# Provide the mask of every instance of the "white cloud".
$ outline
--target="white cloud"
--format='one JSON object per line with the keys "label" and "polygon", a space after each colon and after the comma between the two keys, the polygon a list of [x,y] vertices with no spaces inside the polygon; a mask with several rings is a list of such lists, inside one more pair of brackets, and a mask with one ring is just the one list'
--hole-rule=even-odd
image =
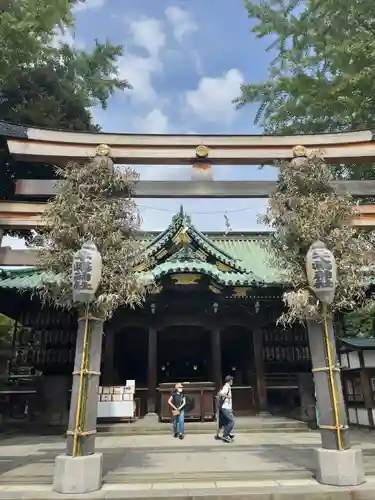
{"label": "white cloud", "polygon": [[239,95],[240,89],[240,85],[244,83],[244,75],[237,69],[231,69],[222,76],[216,78],[208,77],[204,77],[200,79],[197,89],[185,92],[185,102],[189,109],[197,115],[203,121],[214,123],[219,120],[223,122],[230,123],[235,116],[235,112],[232,100]]}
{"label": "white cloud", "polygon": [[2,240],[1,246],[4,247],[9,247],[13,249],[25,249],[26,247],[25,240],[20,238],[8,236],[4,236]]}
{"label": "white cloud", "polygon": [[76,38],[75,33],[71,30],[65,27],[60,28],[56,27],[53,37],[52,41],[52,45],[54,48],[58,48],[62,45],[66,45],[73,46],[77,49],[81,50],[85,50],[85,44],[83,40]]}
{"label": "white cloud", "polygon": [[119,66],[120,74],[121,78],[127,79],[134,89],[126,95],[137,102],[144,102],[156,100],[157,95],[152,83],[152,79],[153,75],[161,70],[163,66],[160,57],[161,52],[166,44],[166,37],[163,28],[162,22],[152,18],[143,18],[143,19],[132,21],[125,20],[132,36],[131,45],[146,51],[147,56],[139,56],[131,53],[127,53],[121,58]]}
{"label": "white cloud", "polygon": [[126,54],[121,59],[119,65],[119,74],[122,79],[127,79],[133,88],[130,92],[126,93],[129,98],[137,102],[141,102],[153,101],[157,95],[152,83],[152,76],[161,69],[159,61],[151,57],[139,57],[132,54]]}
{"label": "white cloud", "polygon": [[156,57],[158,56],[161,50],[166,45],[166,36],[163,30],[163,23],[157,19],[149,18],[145,18],[131,22],[129,26],[131,34],[133,38],[132,43],[139,47],[144,48],[149,55]]}
{"label": "white cloud", "polygon": [[106,0],[87,0],[83,3],[80,2],[73,7],[73,12],[77,12],[87,10],[94,10],[102,8],[106,2]]}
{"label": "white cloud", "polygon": [[139,121],[138,128],[141,133],[150,134],[163,134],[168,133],[169,125],[169,120],[167,116],[159,109],[154,109],[149,112],[146,116]]}
{"label": "white cloud", "polygon": [[175,38],[181,43],[184,37],[185,37],[191,33],[198,30],[198,26],[193,19],[190,13],[176,6],[171,6],[165,9],[165,13],[167,20],[171,24]]}

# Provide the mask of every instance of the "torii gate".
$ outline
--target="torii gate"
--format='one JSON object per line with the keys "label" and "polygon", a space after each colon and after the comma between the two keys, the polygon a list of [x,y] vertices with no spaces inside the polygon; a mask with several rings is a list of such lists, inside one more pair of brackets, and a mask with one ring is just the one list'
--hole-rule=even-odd
{"label": "torii gate", "polygon": [[[210,174],[212,165],[217,164],[247,165],[268,164],[278,159],[291,160],[295,157],[305,157],[310,149],[321,149],[329,163],[361,163],[375,161],[375,138],[372,131],[317,135],[289,136],[218,136],[99,134],[68,132],[14,126],[0,122],[0,137],[15,161],[21,162],[65,165],[68,160],[84,160],[97,154],[110,154],[118,163],[137,164],[189,164],[207,180],[202,181],[168,182],[155,181],[138,183],[136,197],[228,197],[233,198],[268,197],[275,184],[256,181],[248,182],[214,182]],[[329,366],[327,366],[321,323],[309,319],[308,328],[318,403],[322,421],[321,429],[323,448],[318,451],[317,479],[322,483],[334,485],[358,485],[364,481],[360,450],[349,448],[341,384],[328,383],[328,372],[339,381],[340,371],[336,364],[335,353],[331,361],[331,347],[334,343],[334,334],[331,321],[326,323]],[[40,216],[48,199],[54,195],[56,181],[51,176],[41,180],[22,178],[22,171],[15,180],[15,190],[10,201],[0,203],[0,228],[34,229],[41,223]],[[90,454],[88,463],[82,461],[82,492],[90,492],[101,488],[101,457]],[[54,489],[60,492],[72,492],[69,471],[76,472],[77,461],[69,463],[71,456],[61,455],[55,462]],[[375,181],[335,182],[337,189],[347,190],[355,197],[375,195]],[[374,206],[370,208],[364,206],[360,217],[352,222],[357,225],[375,226]],[[15,265],[17,259],[11,256],[19,255],[17,265],[33,265],[36,256],[27,250],[18,255],[11,250],[9,260]],[[339,386],[338,403],[334,409],[341,414],[341,423],[330,404],[330,390],[334,394]],[[100,348],[96,346],[95,366],[90,364],[91,373],[97,377],[100,366]],[[76,363],[80,364],[80,351],[85,343],[77,340]],[[95,408],[97,395],[91,390],[91,408]],[[91,318],[98,323],[97,340],[101,346],[99,318]],[[92,463],[97,467],[88,474],[84,474]],[[78,400],[73,385],[72,402]]]}
{"label": "torii gate", "polygon": [[[72,132],[21,126],[0,122],[0,138],[6,146],[12,159],[18,163],[14,192],[10,199],[0,202],[0,229],[35,229],[42,224],[41,216],[47,201],[56,193],[56,180],[53,175],[52,165],[65,165],[69,160],[84,161],[100,152],[110,154],[117,163],[151,165],[192,165],[192,181],[141,181],[136,184],[135,198],[267,198],[275,189],[275,181],[215,181],[212,177],[212,165],[248,165],[271,164],[277,160],[290,160],[296,156],[302,156],[313,150],[321,150],[329,163],[341,163],[359,164],[375,162],[375,133],[369,130],[354,132],[289,136],[243,135],[149,135]],[[336,190],[346,191],[356,198],[375,196],[375,181],[335,181]],[[0,265],[35,265],[35,253],[31,250],[12,250],[2,248],[0,252]],[[352,221],[355,226],[375,227],[375,205],[360,205],[360,216]],[[41,163],[51,165],[51,172],[41,179],[29,178],[22,171],[24,163],[32,164]]]}

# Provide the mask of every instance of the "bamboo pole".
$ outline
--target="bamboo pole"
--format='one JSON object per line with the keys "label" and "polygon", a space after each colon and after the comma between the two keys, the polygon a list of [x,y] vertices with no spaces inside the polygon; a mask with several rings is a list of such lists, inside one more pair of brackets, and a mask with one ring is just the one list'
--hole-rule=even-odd
{"label": "bamboo pole", "polygon": [[83,345],[81,360],[81,365],[79,373],[80,377],[79,383],[78,400],[75,419],[75,426],[73,444],[73,457],[82,456],[82,449],[80,439],[84,434],[82,427],[85,416],[85,394],[87,386],[86,381],[88,370],[88,350],[89,328],[89,320],[88,305],[85,309],[85,321]]}

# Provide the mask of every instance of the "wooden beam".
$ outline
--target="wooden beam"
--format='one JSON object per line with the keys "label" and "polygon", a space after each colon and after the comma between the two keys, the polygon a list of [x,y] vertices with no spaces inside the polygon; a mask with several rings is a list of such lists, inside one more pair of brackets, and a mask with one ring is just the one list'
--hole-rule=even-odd
{"label": "wooden beam", "polygon": [[154,135],[95,133],[53,130],[13,125],[0,121],[0,133],[7,141],[10,153],[17,159],[29,161],[64,164],[69,160],[84,160],[95,155],[96,147],[102,143],[110,146],[113,158],[120,162],[134,164],[193,164],[197,157],[197,147],[207,146],[207,160],[213,164],[233,164],[244,165],[267,164],[279,159],[291,159],[293,155],[293,148],[298,145],[304,146],[309,150],[321,150],[324,156],[332,163],[361,163],[375,160],[375,138],[372,130],[336,133],[287,136],[243,135]]}
{"label": "wooden beam", "polygon": [[[0,228],[7,229],[36,229],[39,227],[43,227],[44,223],[42,219],[42,214],[46,208],[46,203],[16,202],[0,202]],[[358,209],[359,213],[357,217],[353,221],[354,226],[370,228],[375,227],[375,205],[359,205]]]}
{"label": "wooden beam", "polygon": [[[368,142],[329,143],[312,140],[313,136],[302,136],[306,142],[299,142],[298,138],[268,137],[259,136],[240,146],[222,137],[220,144],[214,146],[207,144],[210,151],[207,159],[211,164],[226,165],[247,165],[272,164],[278,160],[289,160],[293,158],[293,147],[300,144],[313,149],[320,149],[329,163],[362,163],[375,161],[375,142],[368,138]],[[8,139],[8,148],[13,157],[18,161],[52,163],[63,165],[70,161],[85,161],[89,158],[95,156],[97,146],[100,142],[94,144],[82,143],[68,143],[58,139],[54,142],[41,141],[31,141],[27,139]],[[109,143],[112,155],[117,163],[152,165],[180,165],[193,164],[196,160],[196,148],[201,143],[196,141],[194,145],[186,146],[184,141],[177,137],[177,145],[173,145],[176,141],[163,145],[138,146],[133,144],[128,146],[118,145]],[[95,140],[100,140],[99,133]],[[245,143],[243,139],[237,143]],[[150,144],[156,144],[154,139]],[[199,141],[199,137],[194,140]]]}
{"label": "wooden beam", "polygon": [[16,202],[0,201],[0,214],[8,214],[6,215],[15,214],[38,215],[45,210],[46,203],[38,203]]}
{"label": "wooden beam", "polygon": [[375,205],[359,205],[358,210],[359,214],[353,221],[353,225],[357,227],[361,227],[370,229],[371,228],[375,228]]}
{"label": "wooden beam", "polygon": [[[135,198],[241,198],[265,198],[269,196],[275,188],[275,182],[271,181],[139,181],[136,186]],[[16,182],[16,195],[28,198],[48,198],[55,195],[60,181],[52,180],[21,179]],[[375,180],[374,182],[374,193],[375,191]]]}
{"label": "wooden beam", "polygon": [[15,250],[8,247],[0,247],[0,266],[6,267],[7,266],[35,266],[37,262],[37,252],[31,249],[19,250]]}
{"label": "wooden beam", "polygon": [[[276,183],[273,181],[139,181],[136,186],[135,198],[268,198],[276,188]],[[55,194],[59,183],[63,181],[49,180],[27,179],[19,179],[16,183],[16,189],[15,194],[29,199],[36,198],[43,198],[47,199]],[[375,181],[335,181],[334,184],[338,192],[347,192],[356,197],[362,197],[375,196]]]}
{"label": "wooden beam", "polygon": [[28,140],[43,142],[76,144],[80,145],[84,144],[93,145],[103,144],[134,147],[170,146],[175,147],[195,147],[203,144],[209,147],[255,147],[262,146],[273,147],[283,145],[293,147],[300,144],[317,148],[325,145],[338,144],[349,144],[373,141],[373,130],[367,130],[347,132],[284,136],[280,135],[222,135],[218,134],[212,135],[201,135],[187,134],[183,135],[173,134],[157,134],[93,133],[47,129],[28,127],[26,133]]}
{"label": "wooden beam", "polygon": [[[0,219],[0,227],[8,229],[32,229],[44,225],[41,221],[37,226],[33,220],[34,215],[30,215],[30,219],[27,219],[27,207],[32,207],[33,213],[45,205],[41,204],[21,203],[8,203],[0,202],[0,209],[3,214],[5,204],[11,210],[15,210],[14,205],[19,205],[19,213],[20,221],[15,218],[9,219],[7,224],[4,219]],[[18,250],[13,250],[3,246],[0,250],[0,266],[35,266],[37,262],[37,251],[32,249]],[[353,221],[354,226],[366,229],[370,229],[375,228],[375,205],[359,205],[359,215]],[[17,214],[13,211],[12,213]]]}
{"label": "wooden beam", "polygon": [[15,229],[15,230],[22,229],[33,229],[38,227],[43,224],[41,219],[41,215],[45,209],[45,203],[40,204],[36,203],[3,202],[0,202],[0,228]]}

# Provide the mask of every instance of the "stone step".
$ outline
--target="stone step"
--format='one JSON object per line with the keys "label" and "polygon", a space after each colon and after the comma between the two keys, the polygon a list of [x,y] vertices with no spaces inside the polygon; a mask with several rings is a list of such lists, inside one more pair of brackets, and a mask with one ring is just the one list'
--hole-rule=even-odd
{"label": "stone step", "polygon": [[[290,468],[286,468],[272,471],[226,471],[224,474],[223,471],[185,472],[181,472],[172,474],[154,473],[146,474],[138,473],[121,473],[109,472],[105,478],[105,483],[130,483],[133,481],[138,484],[153,483],[166,483],[216,481],[238,481],[269,480],[302,479],[310,479],[315,478],[315,472],[306,469],[294,470],[290,470]],[[371,476],[375,474],[375,466],[365,466],[365,474]]]}
{"label": "stone step", "polygon": [[52,491],[51,488],[32,485],[26,485],[21,489],[17,486],[4,487],[0,492],[0,500],[13,500],[17,499],[30,500],[40,499],[47,500],[75,500],[79,498],[103,500],[202,500],[208,499],[213,500],[317,500],[373,500],[375,496],[375,486],[373,481],[356,487],[343,487],[339,488],[331,486],[321,485],[310,479],[300,479],[295,481],[291,480],[269,481],[241,481],[216,484],[208,482],[198,483],[190,485],[183,482],[172,489],[168,484],[151,485],[134,484],[128,485],[120,484],[114,485],[110,484],[106,485],[99,491],[83,495],[61,495]]}
{"label": "stone step", "polygon": [[[110,472],[104,476],[104,482],[112,484],[127,483],[147,484],[162,483],[195,482],[193,481],[250,481],[260,479],[301,479],[299,478],[307,479],[312,478],[314,474],[308,470],[292,471],[288,469],[278,471],[275,475],[275,472],[243,471],[238,471],[218,472],[181,472],[177,474],[157,473],[128,473],[120,473]],[[0,484],[52,484],[52,476],[36,476],[32,478],[25,476],[15,476],[5,478],[0,475]]]}
{"label": "stone step", "polygon": [[[251,434],[258,433],[283,432],[287,433],[308,432],[309,430],[307,423],[292,419],[279,419],[276,417],[261,418],[238,418],[235,425],[235,432],[238,434],[247,433]],[[127,422],[107,423],[98,423],[97,428],[97,432],[103,436],[130,435],[146,435],[150,434],[167,435],[171,434],[171,427],[170,423],[149,423],[142,419],[131,423]],[[31,422],[26,423],[8,425],[0,430],[1,434],[10,436],[19,434],[32,435],[66,435],[66,426],[41,426]],[[186,433],[193,434],[212,434],[216,432],[217,426],[216,422],[185,422]]]}
{"label": "stone step", "polygon": [[[171,429],[151,429],[133,428],[131,429],[120,429],[98,430],[99,435],[104,436],[119,436],[142,435],[171,435]],[[297,427],[293,427],[280,429],[270,428],[263,429],[247,428],[240,429],[236,427],[234,431],[235,434],[258,434],[279,432],[288,433],[304,433],[308,432],[308,428]],[[216,429],[185,429],[185,433],[193,435],[202,434],[215,434]]]}
{"label": "stone step", "polygon": [[[293,420],[286,421],[286,420],[279,421],[271,419],[269,421],[259,422],[245,422],[237,421],[235,427],[235,433],[239,434],[246,433],[252,434],[255,433],[266,433],[281,432],[285,433],[308,432],[309,430],[308,425],[304,422]],[[143,435],[151,434],[168,435],[171,433],[171,429],[170,424],[165,423],[161,424],[147,424],[142,421],[134,423],[98,424],[97,431],[102,435],[134,435],[132,434]],[[187,422],[185,425],[185,432],[188,434],[212,434],[216,432],[217,426],[215,422],[202,423],[198,422],[193,423]]]}
{"label": "stone step", "polygon": [[[97,428],[98,435],[103,436],[121,436],[144,435],[171,435],[171,430],[170,425],[163,428],[126,427],[114,427]],[[54,436],[59,435],[65,438],[66,432],[66,428],[58,428],[54,427],[39,429],[30,427],[19,429],[9,429],[3,433],[3,437],[10,437],[20,435],[26,435]],[[279,432],[288,433],[302,433],[311,432],[307,426],[301,426],[278,428],[273,427],[259,428],[240,428],[235,426],[235,434],[258,434]],[[194,428],[190,429],[185,427],[185,433],[193,435],[202,434],[206,435],[210,434],[212,435],[216,433],[216,427],[210,428],[198,429]]]}
{"label": "stone step", "polygon": [[314,477],[314,473],[307,470],[291,470],[288,468],[276,471],[224,471],[185,472],[171,474],[159,473],[121,473],[109,472],[105,478],[105,482],[110,484],[127,483],[134,482],[138,484],[143,484],[191,482],[220,481],[255,480],[264,480],[269,479],[273,480],[280,479],[310,479]]}
{"label": "stone step", "polygon": [[[275,471],[226,471],[224,474],[223,471],[186,472],[172,473],[120,473],[110,472],[104,475],[104,484],[162,484],[167,483],[171,485],[175,483],[213,482],[220,481],[248,481],[283,480],[314,479],[315,475],[314,472],[306,469],[296,470],[290,470],[290,468],[286,468]],[[33,484],[48,485],[52,484],[52,475],[38,475],[33,477],[22,475],[12,475],[12,477],[4,477],[0,475],[0,485],[12,485]],[[375,476],[375,464],[365,466],[365,472],[366,476]]]}

